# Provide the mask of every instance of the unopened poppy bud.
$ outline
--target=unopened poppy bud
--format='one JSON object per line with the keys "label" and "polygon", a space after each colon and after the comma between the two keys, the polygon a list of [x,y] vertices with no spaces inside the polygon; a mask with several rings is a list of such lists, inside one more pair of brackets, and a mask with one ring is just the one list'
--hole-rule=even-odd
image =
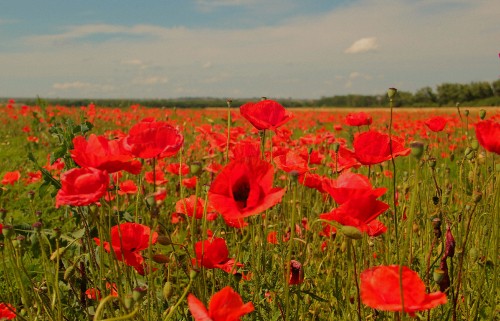
{"label": "unopened poppy bud", "polygon": [[471,141],[471,148],[475,151],[477,151],[479,147],[479,143],[478,141],[474,139],[474,140]]}
{"label": "unopened poppy bud", "polygon": [[474,247],[470,249],[469,252],[470,259],[474,262],[476,262],[479,256],[478,250]]}
{"label": "unopened poppy bud", "polygon": [[153,255],[152,259],[157,263],[163,264],[164,263],[168,263],[170,260],[168,256],[164,254],[157,254]]}
{"label": "unopened poppy bud", "polygon": [[133,302],[133,298],[129,295],[124,298],[124,304],[127,309],[130,309],[132,306]]}
{"label": "unopened poppy bud", "polygon": [[33,224],[32,226],[35,231],[40,232],[42,226],[42,222],[38,221],[34,223]]}
{"label": "unopened poppy bud", "polygon": [[464,113],[466,117],[469,115],[470,111],[467,109],[463,111],[465,112]]}
{"label": "unopened poppy bud", "polygon": [[162,292],[163,298],[166,300],[170,299],[171,295],[172,297],[173,291],[172,282],[168,281],[167,281],[164,286]]}
{"label": "unopened poppy bud", "polygon": [[154,196],[152,195],[148,196],[147,196],[145,200],[148,205],[152,207],[153,206],[156,204],[156,201]]}
{"label": "unopened poppy bud", "polygon": [[473,199],[474,203],[479,203],[481,201],[482,197],[482,193],[478,191],[474,191],[473,194]]}
{"label": "unopened poppy bud", "polygon": [[437,218],[433,218],[432,220],[432,224],[434,228],[438,228],[438,230],[441,226],[441,219],[436,217]]}
{"label": "unopened poppy bud", "polygon": [[191,270],[190,273],[189,277],[190,277],[191,280],[193,280],[197,277],[198,273],[199,272],[195,270]]}
{"label": "unopened poppy bud", "polygon": [[301,263],[295,260],[291,260],[290,263],[290,274],[288,283],[291,285],[301,284],[302,283],[304,278],[304,274]]}
{"label": "unopened poppy bud", "polygon": [[34,191],[30,191],[26,194],[28,194],[28,198],[31,200],[33,200],[35,196],[35,192]]}
{"label": "unopened poppy bud", "polygon": [[337,142],[336,142],[332,144],[332,147],[335,153],[338,153],[340,146],[341,145]]}
{"label": "unopened poppy bud", "polygon": [[64,272],[63,279],[66,281],[68,281],[75,273],[76,272],[75,267],[74,265],[70,265]]}
{"label": "unopened poppy bud", "polygon": [[147,291],[147,286],[143,285],[145,286],[139,286],[133,289],[132,298],[135,302],[137,302],[143,298]]}
{"label": "unopened poppy bud", "polygon": [[395,88],[390,88],[387,90],[387,94],[390,99],[392,99],[397,93],[397,89]]}
{"label": "unopened poppy bud", "polygon": [[170,238],[164,235],[159,235],[161,236],[158,236],[157,242],[162,245],[170,245],[171,243],[171,242]]}
{"label": "unopened poppy bud", "polygon": [[344,226],[341,228],[341,232],[346,236],[352,239],[360,239],[362,238],[362,234],[361,232],[358,228],[351,226]]}
{"label": "unopened poppy bud", "polygon": [[422,142],[416,141],[414,141],[410,143],[411,153],[415,158],[420,159],[423,154],[424,150],[424,145]]}
{"label": "unopened poppy bud", "polygon": [[486,110],[482,109],[479,111],[479,115],[482,121],[483,120],[484,120],[486,116]]}
{"label": "unopened poppy bud", "polygon": [[445,273],[442,269],[436,268],[433,273],[433,278],[436,283],[439,284],[441,283],[444,277]]}
{"label": "unopened poppy bud", "polygon": [[428,163],[429,161],[429,165],[433,170],[436,166],[436,159],[434,158],[429,158]]}
{"label": "unopened poppy bud", "polygon": [[202,166],[200,162],[194,162],[190,164],[190,173],[196,176],[199,176],[201,174],[202,170]]}

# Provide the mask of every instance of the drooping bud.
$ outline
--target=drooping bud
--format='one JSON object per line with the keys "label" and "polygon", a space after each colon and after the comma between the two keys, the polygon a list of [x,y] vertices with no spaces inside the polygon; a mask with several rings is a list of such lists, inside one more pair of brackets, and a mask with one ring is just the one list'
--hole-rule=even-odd
{"label": "drooping bud", "polygon": [[483,120],[485,119],[486,115],[486,110],[482,109],[479,111],[479,113],[480,119]]}
{"label": "drooping bud", "polygon": [[295,260],[291,260],[290,263],[290,274],[288,283],[291,285],[301,284],[303,282],[304,278],[304,272],[302,268],[302,264],[299,262]]}
{"label": "drooping bud", "polygon": [[147,286],[143,285],[145,286],[139,286],[133,289],[133,292],[132,297],[135,302],[137,302],[146,294],[147,290]]}
{"label": "drooping bud", "polygon": [[453,257],[455,253],[455,249],[456,243],[451,231],[451,228],[448,224],[445,237],[445,251],[444,256],[452,258]]}
{"label": "drooping bud", "polygon": [[397,89],[395,88],[390,88],[387,90],[387,94],[390,99],[392,99],[397,93]]}
{"label": "drooping bud", "polygon": [[170,299],[171,295],[172,297],[173,291],[172,282],[168,281],[167,281],[164,286],[162,292],[163,298],[166,300]]}
{"label": "drooping bud", "polygon": [[342,226],[341,231],[344,235],[351,239],[361,239],[362,237],[362,233],[358,228],[351,226]]}
{"label": "drooping bud", "polygon": [[419,159],[422,157],[424,150],[424,144],[421,142],[418,141],[414,141],[410,143],[411,153],[415,158]]}

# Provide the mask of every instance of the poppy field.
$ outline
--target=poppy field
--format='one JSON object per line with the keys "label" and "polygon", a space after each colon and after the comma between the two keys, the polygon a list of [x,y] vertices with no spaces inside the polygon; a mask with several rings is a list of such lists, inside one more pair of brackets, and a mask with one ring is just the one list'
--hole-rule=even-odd
{"label": "poppy field", "polygon": [[29,106],[12,101],[0,106],[0,320],[201,320],[225,321],[248,320],[498,320],[500,309],[498,260],[500,209],[500,109],[490,108],[403,109],[391,107],[398,98],[396,89],[389,89],[386,109],[287,109],[274,100],[265,99],[225,108],[199,109],[151,108],[139,105],[122,108],[48,106],[43,100]]}

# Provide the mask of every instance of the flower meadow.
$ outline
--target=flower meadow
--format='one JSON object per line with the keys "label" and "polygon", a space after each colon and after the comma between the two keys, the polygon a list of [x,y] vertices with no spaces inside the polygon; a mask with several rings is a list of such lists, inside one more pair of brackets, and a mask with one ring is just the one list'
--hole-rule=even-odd
{"label": "flower meadow", "polygon": [[287,109],[274,100],[265,99],[225,108],[203,109],[149,108],[135,104],[127,108],[101,108],[92,104],[80,107],[49,106],[42,100],[30,107],[11,101],[1,106],[0,151],[0,320],[210,320],[215,321],[266,320],[499,320],[498,267],[500,200],[499,176],[500,132],[500,110],[468,108],[404,110],[392,107],[398,90],[388,90],[389,104],[386,109]]}

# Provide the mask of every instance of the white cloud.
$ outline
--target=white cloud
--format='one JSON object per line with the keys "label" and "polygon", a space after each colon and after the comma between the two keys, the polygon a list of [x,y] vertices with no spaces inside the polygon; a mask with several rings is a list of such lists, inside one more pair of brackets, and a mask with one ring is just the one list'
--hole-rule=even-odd
{"label": "white cloud", "polygon": [[345,53],[352,54],[374,51],[379,47],[377,43],[377,38],[375,37],[371,37],[367,38],[362,38],[354,42],[350,47],[345,50]]}
{"label": "white cloud", "polygon": [[151,76],[147,77],[140,77],[133,80],[133,84],[144,85],[149,85],[147,86],[154,85],[164,84],[168,82],[168,78],[167,77],[155,76]]}
{"label": "white cloud", "polygon": [[77,89],[88,88],[92,86],[90,83],[89,83],[77,81],[75,82],[55,83],[53,84],[52,88],[55,89],[60,90]]}

